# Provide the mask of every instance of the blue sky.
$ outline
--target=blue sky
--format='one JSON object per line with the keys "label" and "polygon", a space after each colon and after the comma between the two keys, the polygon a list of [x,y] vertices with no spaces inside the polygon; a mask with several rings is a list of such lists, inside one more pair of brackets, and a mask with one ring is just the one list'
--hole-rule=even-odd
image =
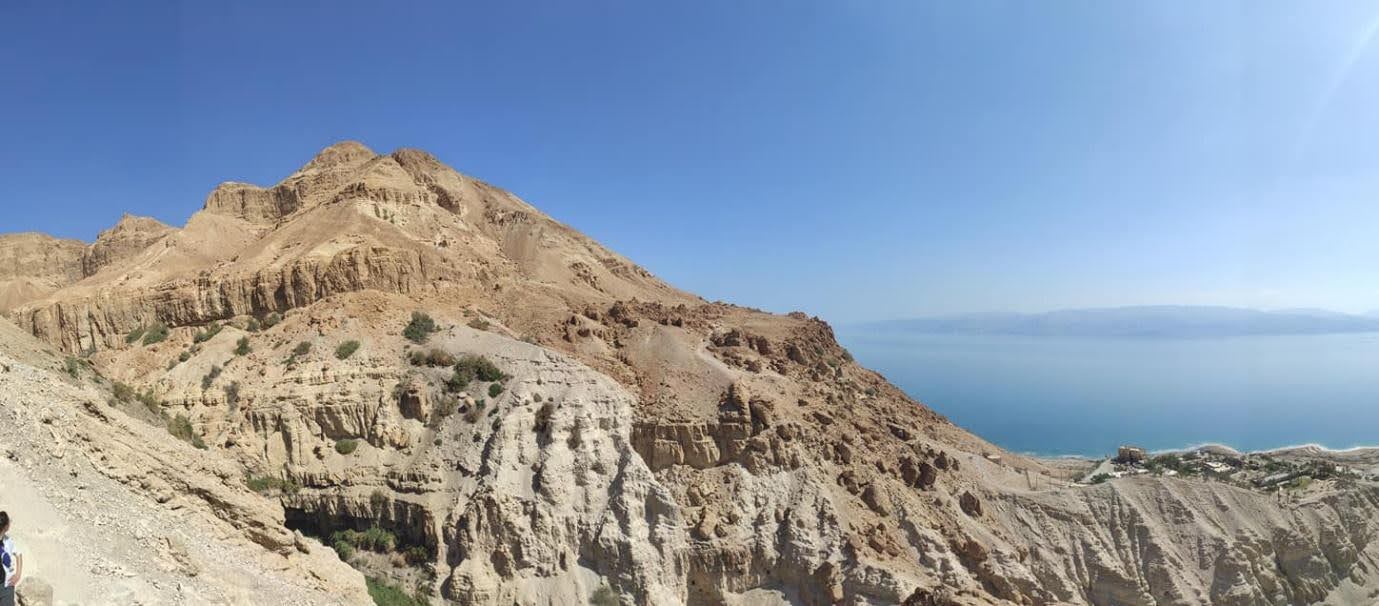
{"label": "blue sky", "polygon": [[274,184],[334,140],[357,139],[382,152],[405,146],[427,149],[460,170],[504,187],[684,288],[706,296],[779,311],[800,309],[841,322],[948,312],[1166,303],[1379,309],[1379,42],[1373,42],[1379,5],[1338,2],[761,2],[409,3],[131,3],[6,2],[0,8],[0,232],[37,230],[89,240],[126,210],[181,225],[221,180]]}

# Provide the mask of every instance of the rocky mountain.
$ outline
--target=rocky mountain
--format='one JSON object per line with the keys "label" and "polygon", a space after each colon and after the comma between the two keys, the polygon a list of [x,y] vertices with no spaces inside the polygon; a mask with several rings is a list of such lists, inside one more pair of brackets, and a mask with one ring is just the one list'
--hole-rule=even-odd
{"label": "rocky mountain", "polygon": [[[357,143],[340,143],[271,188],[228,182],[180,229],[129,216],[90,245],[25,234],[0,237],[0,296],[6,316],[27,336],[3,341],[22,380],[16,388],[32,393],[4,411],[22,418],[11,435],[29,436],[112,491],[112,510],[155,519],[190,519],[179,539],[198,568],[156,570],[156,562],[139,562],[135,576],[198,586],[196,599],[151,593],[150,602],[245,603],[244,592],[283,590],[289,603],[361,602],[361,575],[342,569],[341,558],[385,589],[437,604],[1231,604],[1360,603],[1375,596],[1379,492],[1367,483],[1320,482],[1291,498],[1212,481],[1143,477],[1083,487],[1066,468],[1003,451],[955,426],[852,360],[824,321],[799,313],[779,315],[700,299],[672,287],[505,191],[454,171],[424,152],[404,149],[382,156]],[[225,542],[276,566],[271,588],[252,585],[199,558]],[[59,502],[83,491],[37,454],[18,467],[35,492]],[[98,556],[110,541],[158,539],[140,529],[79,526],[63,540]],[[75,590],[59,600],[100,602]]]}

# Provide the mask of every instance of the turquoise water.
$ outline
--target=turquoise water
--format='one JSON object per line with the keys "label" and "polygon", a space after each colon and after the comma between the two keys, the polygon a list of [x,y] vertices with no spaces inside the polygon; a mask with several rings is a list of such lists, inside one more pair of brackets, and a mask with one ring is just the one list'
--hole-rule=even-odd
{"label": "turquoise water", "polygon": [[925,335],[845,331],[838,335],[860,363],[878,371],[907,392],[960,425],[1009,450],[1043,454],[1106,454],[1122,443],[1139,444],[1151,449],[1167,449],[1212,442],[1250,451],[1312,442],[1335,448],[1379,444],[1379,333],[1265,336],[1196,339],[1099,338]]}

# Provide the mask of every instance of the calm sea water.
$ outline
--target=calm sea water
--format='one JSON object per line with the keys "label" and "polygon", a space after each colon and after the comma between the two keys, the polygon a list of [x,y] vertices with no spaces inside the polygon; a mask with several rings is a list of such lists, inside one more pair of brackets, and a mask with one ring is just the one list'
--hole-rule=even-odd
{"label": "calm sea water", "polygon": [[1290,336],[1262,336],[1198,339],[1133,339],[889,334],[843,330],[838,335],[860,363],[878,371],[916,398],[973,432],[1011,451],[1045,454],[1107,454],[1124,442],[1163,450],[1214,441],[1249,451],[1312,442],[1335,448],[1379,444],[1379,333]]}

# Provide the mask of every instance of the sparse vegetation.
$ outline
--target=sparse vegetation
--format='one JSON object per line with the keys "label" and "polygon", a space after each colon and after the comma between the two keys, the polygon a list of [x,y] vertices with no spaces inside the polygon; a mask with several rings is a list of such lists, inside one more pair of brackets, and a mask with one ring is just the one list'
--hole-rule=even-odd
{"label": "sparse vegetation", "polygon": [[170,434],[179,439],[189,443],[199,449],[206,449],[207,446],[199,435],[197,435],[189,419],[184,414],[179,414],[168,421],[167,428]]}
{"label": "sparse vegetation", "polygon": [[334,541],[332,546],[342,561],[348,562],[353,556],[355,552],[354,547],[347,542],[340,540],[338,541]]}
{"label": "sparse vegetation", "polygon": [[178,361],[179,363],[183,363],[189,360],[192,355],[190,351],[184,351],[179,354]]}
{"label": "sparse vegetation", "polygon": [[73,356],[66,356],[65,361],[65,369],[68,375],[75,379],[79,378],[83,366],[85,366],[85,362]]}
{"label": "sparse vegetation", "polygon": [[476,317],[470,320],[467,324],[469,327],[477,330],[486,331],[491,327],[491,323],[485,319]]}
{"label": "sparse vegetation", "polygon": [[433,348],[428,351],[414,350],[410,353],[409,358],[410,363],[415,366],[421,366],[440,367],[451,366],[456,363],[456,358],[450,353],[440,349]]}
{"label": "sparse vegetation", "polygon": [[332,543],[344,542],[355,548],[381,553],[392,552],[397,544],[397,539],[394,533],[377,526],[373,526],[364,531],[358,531],[351,529],[336,532],[331,535]]}
{"label": "sparse vegetation", "polygon": [[142,344],[146,346],[158,343],[166,340],[170,332],[169,328],[164,324],[160,322],[147,329],[143,334]]}
{"label": "sparse vegetation", "polygon": [[193,337],[193,342],[199,344],[207,341],[214,337],[222,330],[223,326],[217,322],[213,322],[203,330],[196,333]]}
{"label": "sparse vegetation", "polygon": [[252,350],[250,343],[249,338],[246,336],[240,338],[237,342],[237,346],[233,353],[237,356],[243,356],[249,354]]}
{"label": "sparse vegetation", "polygon": [[1107,473],[1100,473],[1093,476],[1090,480],[1090,484],[1100,484],[1105,482],[1111,479],[1113,477]]}
{"label": "sparse vegetation", "polygon": [[354,453],[358,446],[358,441],[353,439],[342,439],[335,442],[335,450],[342,455],[348,455]]}
{"label": "sparse vegetation", "polygon": [[477,380],[485,382],[502,381],[508,377],[485,357],[471,354],[463,357],[455,364],[454,371],[447,384],[450,389],[457,391],[465,389],[471,381]]}
{"label": "sparse vegetation", "polygon": [[248,332],[258,332],[261,327],[259,320],[257,318],[251,317],[247,322],[244,329]]}
{"label": "sparse vegetation", "polygon": [[416,310],[412,315],[409,323],[404,329],[403,336],[414,343],[420,344],[426,342],[431,334],[437,331],[438,329],[433,319],[427,314]]}
{"label": "sparse vegetation", "polygon": [[269,329],[281,322],[281,315],[276,312],[273,312],[266,315],[260,324],[262,329]]}
{"label": "sparse vegetation", "polygon": [[262,494],[278,493],[285,494],[294,494],[300,490],[301,486],[293,480],[280,478],[272,476],[260,476],[246,475],[246,484],[250,490]]}
{"label": "sparse vegetation", "polygon": [[351,340],[345,342],[338,346],[335,352],[335,356],[340,360],[345,360],[352,356],[360,347],[360,342],[356,340]]}
{"label": "sparse vegetation", "polygon": [[488,389],[488,393],[490,397],[495,398],[499,396],[503,391],[503,387],[502,383],[495,382],[490,385]]}
{"label": "sparse vegetation", "polygon": [[203,391],[207,390],[213,384],[215,380],[222,373],[222,368],[217,365],[213,365],[207,375],[204,375],[201,384]]}
{"label": "sparse vegetation", "polygon": [[121,382],[115,382],[112,386],[113,396],[118,400],[127,402],[132,400],[135,396],[135,390],[128,385]]}
{"label": "sparse vegetation", "polygon": [[589,597],[589,603],[593,606],[620,606],[620,599],[617,593],[612,590],[608,585],[602,585]]}
{"label": "sparse vegetation", "polygon": [[128,333],[125,340],[128,345],[140,340],[145,331],[145,328],[141,326]]}
{"label": "sparse vegetation", "polygon": [[390,584],[382,579],[369,576],[366,580],[368,591],[376,606],[426,606],[429,602],[424,595],[409,595],[402,589]]}
{"label": "sparse vegetation", "polygon": [[295,365],[300,357],[309,354],[312,348],[312,344],[307,341],[302,341],[297,344],[292,351],[291,355],[286,359],[286,365],[290,367]]}
{"label": "sparse vegetation", "polygon": [[223,387],[226,397],[227,405],[234,407],[238,404],[240,396],[240,384],[237,382],[232,382]]}

